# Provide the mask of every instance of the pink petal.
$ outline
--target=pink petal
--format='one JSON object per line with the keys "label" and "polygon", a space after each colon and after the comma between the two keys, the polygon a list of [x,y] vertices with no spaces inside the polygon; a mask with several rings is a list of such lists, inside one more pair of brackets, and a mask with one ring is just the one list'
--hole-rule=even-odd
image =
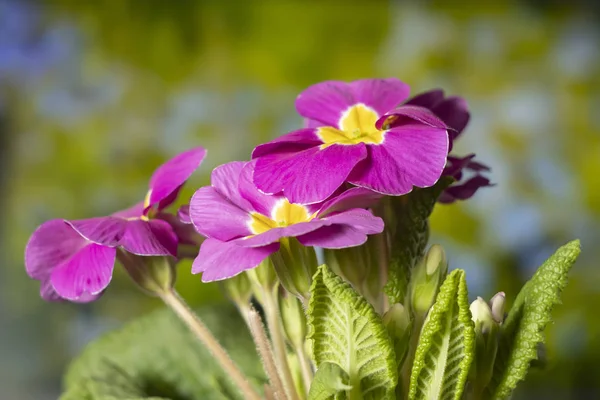
{"label": "pink petal", "polygon": [[110,217],[101,217],[79,220],[65,221],[69,224],[82,236],[88,240],[95,243],[110,247],[116,247],[125,233],[127,222],[127,220],[121,218],[108,216]]}
{"label": "pink petal", "polygon": [[187,205],[182,205],[178,211],[177,215],[181,222],[185,224],[192,224],[192,223],[189,210],[191,206]]}
{"label": "pink petal", "polygon": [[252,234],[248,225],[251,218],[249,212],[242,209],[221,194],[214,187],[202,187],[196,191],[190,202],[190,217],[197,231],[204,236],[224,241]]}
{"label": "pink petal", "polygon": [[182,222],[178,216],[169,213],[159,212],[155,218],[165,221],[170,225],[177,237],[179,244],[197,245],[203,241],[203,237],[197,233],[194,227],[191,223],[186,223]]}
{"label": "pink petal", "polygon": [[281,238],[288,237],[294,237],[308,233],[329,224],[326,220],[313,219],[312,221],[299,223],[283,227],[273,228],[263,233],[238,239],[232,242],[242,247],[259,247],[278,242]]}
{"label": "pink petal", "polygon": [[480,175],[475,175],[475,176],[463,183],[451,186],[444,191],[438,200],[441,203],[451,203],[457,200],[465,200],[471,198],[480,188],[494,186],[488,179]]}
{"label": "pink petal", "polygon": [[48,277],[54,269],[68,260],[89,242],[74,230],[71,226],[61,219],[55,219],[46,222],[36,229],[30,238],[26,246],[25,253],[25,267],[29,276],[35,279],[42,279]]}
{"label": "pink petal", "polygon": [[111,216],[125,219],[140,218],[144,213],[144,203],[143,201],[136,204],[131,207],[124,210],[122,210],[112,214]]}
{"label": "pink petal", "polygon": [[417,95],[410,99],[405,102],[405,105],[410,105],[419,106],[431,109],[439,103],[444,100],[444,91],[440,89],[434,89]]}
{"label": "pink petal", "polygon": [[322,149],[317,147],[302,151],[298,153],[278,154],[262,157],[257,160],[254,173],[254,182],[261,191],[271,194],[283,192],[290,202],[302,204],[309,204],[323,201],[333,194],[345,181],[358,162],[364,159],[367,155],[366,146],[362,143],[348,146],[335,144]]}
{"label": "pink petal", "polygon": [[[294,131],[269,142],[258,146],[252,151],[252,159],[275,153],[297,152],[315,146],[321,145],[323,142],[318,136],[315,129],[303,129]],[[318,126],[322,126],[324,125],[317,122]]]}
{"label": "pink petal", "polygon": [[247,162],[234,161],[218,166],[212,171],[211,178],[211,186],[225,199],[230,203],[245,211],[251,211],[251,206],[249,202],[241,196],[239,189],[239,183],[242,170],[249,163]]}
{"label": "pink petal", "polygon": [[370,79],[360,80],[348,83],[340,81],[326,81],[311,86],[301,93],[296,100],[296,108],[299,114],[306,118],[318,121],[328,126],[339,127],[338,123],[343,113],[350,107],[361,103],[373,109],[380,115],[400,104],[409,94],[409,86],[394,78],[388,79]]}
{"label": "pink petal", "polygon": [[276,206],[277,202],[281,200],[283,196],[272,195],[268,195],[260,191],[255,185],[253,179],[256,161],[247,164],[243,169],[240,175],[239,188],[240,195],[250,203],[253,210],[267,216],[271,215],[272,210]]}
{"label": "pink petal", "polygon": [[357,102],[364,104],[375,110],[380,115],[381,115],[396,107],[408,97],[410,92],[410,87],[406,84],[395,78],[389,78],[387,79],[366,79],[354,81],[349,84]]}
{"label": "pink petal", "polygon": [[432,110],[448,127],[452,128],[451,135],[453,141],[464,130],[470,119],[470,114],[466,100],[460,97],[449,97],[437,104]]}
{"label": "pink petal", "polygon": [[383,197],[381,194],[365,188],[355,187],[345,191],[340,194],[329,199],[324,203],[319,212],[318,216],[323,217],[332,213],[346,210],[354,208],[369,208],[374,206],[379,203],[380,199]]}
{"label": "pink petal", "polygon": [[202,281],[207,282],[230,278],[244,271],[255,267],[270,255],[279,249],[279,244],[275,243],[267,246],[255,248],[250,248],[240,247],[231,242],[222,242],[215,239],[206,239],[201,246],[199,254],[192,266],[192,274],[203,272]]}
{"label": "pink petal", "polygon": [[[185,182],[199,166],[203,160],[206,154],[206,150],[201,147],[197,147],[179,154],[159,167],[151,177],[149,187],[151,191],[149,202],[150,206],[154,205],[173,195],[173,193],[178,191]],[[162,204],[163,208],[167,205]]]}
{"label": "pink petal", "polygon": [[434,128],[437,128],[447,130],[448,126],[429,109],[423,107],[408,105],[403,105],[391,111],[380,117],[376,123],[377,129],[382,129],[385,125],[389,125],[393,128],[399,127],[403,125],[412,125],[416,121]]}
{"label": "pink petal", "polygon": [[53,288],[59,296],[66,299],[75,301],[84,296],[91,296],[99,294],[107,287],[111,280],[116,254],[116,249],[92,243],[80,249],[75,255],[59,266],[52,272],[50,280]]}
{"label": "pink petal", "polygon": [[357,246],[367,241],[367,235],[381,233],[384,228],[384,223],[382,219],[363,209],[353,209],[324,218],[329,225],[297,238],[303,245],[310,246],[316,246],[326,248],[341,248]]}
{"label": "pink petal", "polygon": [[157,219],[147,221],[143,220],[133,220],[127,221],[127,225],[125,233],[119,244],[127,251],[133,254],[147,256],[169,255],[176,256],[178,240],[173,228],[166,222]]}
{"label": "pink petal", "polygon": [[436,183],[440,177],[445,166],[448,147],[448,135],[444,129],[439,129],[420,124],[404,125],[386,132],[383,144],[369,146],[370,153],[369,158],[360,164],[353,172],[349,179],[350,183],[370,189],[388,195],[402,195],[411,191],[413,186],[422,187],[429,187]]}

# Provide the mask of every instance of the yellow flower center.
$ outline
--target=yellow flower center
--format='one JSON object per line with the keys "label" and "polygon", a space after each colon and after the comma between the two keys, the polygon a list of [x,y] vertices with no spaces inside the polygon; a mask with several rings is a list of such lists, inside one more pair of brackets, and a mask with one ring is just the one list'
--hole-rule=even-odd
{"label": "yellow flower center", "polygon": [[270,217],[255,212],[251,213],[251,219],[249,222],[249,227],[252,233],[256,235],[266,232],[271,229],[279,227],[284,227],[303,222],[308,222],[314,218],[304,206],[297,204],[290,203],[287,199],[282,199],[275,206]]}
{"label": "yellow flower center", "polygon": [[[150,204],[150,199],[152,191],[151,188],[147,193],[145,197],[143,205],[144,209],[148,207]],[[148,213],[148,215],[143,215],[139,217],[139,218],[143,220],[148,221],[150,217],[152,217],[154,213],[153,210],[149,210]]]}
{"label": "yellow flower center", "polygon": [[349,108],[342,116],[339,122],[340,129],[329,127],[322,127],[317,129],[317,134],[324,143],[321,147],[323,149],[333,144],[350,145],[354,145],[359,143],[372,144],[381,144],[384,140],[385,131],[380,131],[374,126],[379,116],[375,111],[363,104],[358,104]]}

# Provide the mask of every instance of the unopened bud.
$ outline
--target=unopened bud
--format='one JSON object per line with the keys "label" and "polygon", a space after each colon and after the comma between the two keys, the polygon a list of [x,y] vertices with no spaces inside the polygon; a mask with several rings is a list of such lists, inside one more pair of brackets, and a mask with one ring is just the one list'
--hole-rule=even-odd
{"label": "unopened bud", "polygon": [[243,306],[249,304],[252,293],[252,285],[249,278],[246,274],[242,273],[237,275],[233,277],[222,281],[222,286],[225,293],[227,297],[233,301],[238,307]]}
{"label": "unopened bud", "polygon": [[288,293],[282,293],[279,297],[279,306],[285,334],[289,342],[294,346],[303,346],[307,331],[307,326],[305,312],[298,298]]}
{"label": "unopened bud", "polygon": [[470,308],[472,319],[475,325],[476,345],[474,369],[472,371],[472,379],[474,383],[474,390],[478,393],[482,391],[487,385],[492,377],[494,364],[496,356],[500,334],[500,328],[504,319],[505,294],[501,292],[493,297],[489,303],[479,297],[471,303]]}
{"label": "unopened bud", "polygon": [[403,362],[408,350],[412,324],[411,318],[407,309],[403,305],[398,303],[391,306],[389,310],[383,315],[383,322],[393,342],[398,366],[402,365]]}
{"label": "unopened bud", "polygon": [[304,246],[298,242],[296,238],[284,238],[280,240],[280,249],[275,253],[270,256],[273,265],[278,278],[284,288],[289,292],[306,301],[309,297],[309,292],[313,276],[316,272],[318,265],[314,248]]}
{"label": "unopened bud", "polygon": [[118,250],[117,257],[130,277],[142,290],[151,295],[158,296],[172,289],[175,282],[176,277],[175,258],[168,256],[141,256],[132,254],[122,250]]}
{"label": "unopened bud", "polygon": [[448,265],[445,253],[442,247],[438,245],[433,245],[422,259],[413,270],[409,286],[409,302],[416,317],[422,318],[426,314],[434,302],[440,287],[447,274]]}

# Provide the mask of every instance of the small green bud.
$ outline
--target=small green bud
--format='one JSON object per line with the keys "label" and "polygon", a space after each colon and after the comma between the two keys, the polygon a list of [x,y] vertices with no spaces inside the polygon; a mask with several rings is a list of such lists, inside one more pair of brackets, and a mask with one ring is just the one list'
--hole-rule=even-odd
{"label": "small green bud", "polygon": [[251,282],[249,278],[245,273],[241,273],[231,278],[222,281],[222,286],[226,296],[235,303],[238,307],[249,304],[253,292]]}
{"label": "small green bud", "polygon": [[284,288],[289,292],[306,301],[309,297],[309,292],[313,277],[317,270],[318,264],[314,248],[304,246],[298,242],[296,238],[282,238],[280,241],[280,249],[275,253],[270,256],[273,265],[278,278]]}
{"label": "small green bud", "polygon": [[307,325],[305,313],[301,303],[297,297],[281,291],[282,292],[279,298],[279,306],[285,334],[288,340],[293,346],[298,347],[303,346],[307,331]]}
{"label": "small green bud", "polygon": [[119,249],[117,253],[117,257],[130,277],[142,290],[151,295],[158,296],[172,289],[175,282],[176,277],[175,258],[168,256],[143,256],[135,255]]}
{"label": "small green bud", "polygon": [[479,297],[470,305],[470,309],[475,327],[476,342],[475,361],[472,372],[472,379],[474,383],[474,389],[476,393],[481,393],[487,385],[492,377],[494,364],[496,356],[500,334],[500,328],[504,319],[505,294],[501,292],[493,297],[489,303]]}
{"label": "small green bud", "polygon": [[440,287],[447,274],[448,268],[448,262],[444,251],[442,247],[438,245],[433,245],[413,270],[409,284],[408,297],[408,301],[415,316],[420,319],[426,314],[434,302]]}
{"label": "small green bud", "polygon": [[251,283],[253,292],[257,300],[262,303],[264,292],[272,292],[276,287],[278,283],[278,279],[274,269],[273,264],[269,258],[267,258],[260,263],[256,268],[248,270],[245,273]]}
{"label": "small green bud", "polygon": [[410,336],[413,324],[409,312],[402,304],[398,303],[391,306],[389,310],[383,315],[383,322],[394,344],[394,348],[398,365],[401,366],[408,351]]}

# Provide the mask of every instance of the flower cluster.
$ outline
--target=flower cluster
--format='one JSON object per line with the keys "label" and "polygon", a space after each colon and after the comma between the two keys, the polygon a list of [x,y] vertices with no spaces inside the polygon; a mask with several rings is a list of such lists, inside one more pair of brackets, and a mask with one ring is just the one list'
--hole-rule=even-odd
{"label": "flower cluster", "polygon": [[[48,300],[64,299],[83,302],[97,298],[109,284],[116,258],[127,264],[127,254],[139,256],[184,257],[177,249],[183,244],[200,246],[191,271],[202,274],[202,281],[226,280],[271,259],[286,290],[293,286],[294,267],[292,260],[299,247],[311,252],[309,258],[316,260],[313,248],[338,249],[363,245],[369,235],[379,234],[385,230],[385,216],[373,213],[382,196],[404,196],[415,189],[431,187],[443,176],[451,176],[455,182],[443,192],[438,201],[446,203],[469,198],[481,187],[491,184],[482,174],[490,168],[474,160],[474,155],[459,157],[448,154],[470,119],[466,101],[458,97],[445,97],[441,90],[430,91],[409,99],[409,86],[396,79],[370,79],[351,82],[329,81],[313,85],[300,94],[296,101],[296,110],[305,120],[305,127],[254,148],[251,161],[227,163],[212,170],[211,185],[197,189],[188,206],[182,207],[176,215],[165,211],[175,200],[182,186],[202,161],[206,152],[199,147],[180,154],[157,169],[152,177],[145,200],[129,209],[104,217],[81,220],[51,220],[40,226],[31,237],[25,251],[26,270],[31,277],[41,281],[41,296]],[[287,273],[293,275],[286,285],[283,275]],[[305,278],[310,280],[312,266]]]}

